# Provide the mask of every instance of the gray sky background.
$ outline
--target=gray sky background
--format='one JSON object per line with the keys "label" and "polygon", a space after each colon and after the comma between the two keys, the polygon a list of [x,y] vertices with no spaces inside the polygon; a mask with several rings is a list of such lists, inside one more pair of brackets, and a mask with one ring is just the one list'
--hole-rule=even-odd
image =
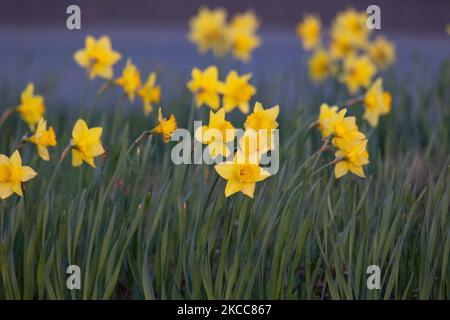
{"label": "gray sky background", "polygon": [[74,4],[80,5],[82,12],[82,23],[84,27],[111,26],[115,27],[147,25],[169,26],[178,27],[186,24],[189,17],[196,13],[199,7],[203,5],[214,7],[222,6],[228,9],[231,13],[253,8],[262,20],[264,28],[277,27],[292,27],[307,12],[319,13],[323,20],[327,22],[334,16],[336,12],[350,6],[360,9],[364,9],[371,4],[378,4],[382,10],[382,27],[389,32],[414,33],[442,33],[445,27],[450,21],[450,0],[318,0],[172,0],[131,0],[125,1],[109,0],[0,0],[0,28],[29,28],[44,27],[65,28],[66,10],[67,5]]}

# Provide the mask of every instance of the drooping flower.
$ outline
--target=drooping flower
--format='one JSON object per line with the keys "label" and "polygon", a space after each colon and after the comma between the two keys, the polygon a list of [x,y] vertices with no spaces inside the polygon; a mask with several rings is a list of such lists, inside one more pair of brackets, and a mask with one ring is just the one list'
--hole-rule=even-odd
{"label": "drooping flower", "polygon": [[148,116],[152,112],[153,108],[153,104],[157,104],[160,102],[161,90],[160,85],[155,85],[156,81],[156,73],[152,72],[149,76],[147,80],[140,90],[139,88],[138,94],[141,98],[143,102],[145,115]]}
{"label": "drooping flower", "polygon": [[39,122],[36,130],[33,136],[27,139],[27,141],[36,145],[39,156],[44,160],[48,162],[50,158],[49,156],[48,147],[53,147],[57,145],[56,137],[53,129],[51,126],[47,131],[47,122],[42,117]]}
{"label": "drooping flower", "polygon": [[378,126],[379,116],[387,114],[390,112],[391,104],[391,96],[388,92],[383,91],[382,79],[378,78],[372,85],[368,90],[365,95],[364,100],[365,111],[363,115],[363,119],[367,120],[372,127]]}
{"label": "drooping flower", "polygon": [[261,40],[256,34],[256,32],[259,27],[260,23],[254,12],[250,11],[234,16],[230,24],[229,29],[229,34],[233,56],[245,62],[249,61],[253,50],[260,46]]}
{"label": "drooping flower", "polygon": [[247,74],[239,76],[237,72],[233,70],[234,71],[229,72],[226,79],[224,83],[219,86],[219,91],[223,96],[223,106],[226,112],[232,111],[235,107],[239,107],[240,111],[246,115],[249,111],[249,101],[256,91],[255,87],[248,83],[252,75],[251,74]]}
{"label": "drooping flower", "polygon": [[163,118],[161,108],[159,108],[158,115],[158,125],[150,131],[153,133],[160,134],[161,134],[163,139],[164,143],[168,143],[170,140],[173,133],[177,128],[176,118],[173,114],[168,118],[170,119]]}
{"label": "drooping flower", "polygon": [[317,49],[313,55],[310,58],[308,62],[309,74],[310,78],[316,82],[320,82],[332,75],[336,72],[336,66],[330,55],[326,51],[322,49]]}
{"label": "drooping flower", "polygon": [[394,44],[382,36],[377,36],[373,43],[369,44],[368,52],[372,60],[382,69],[386,68],[394,63],[396,58],[395,48]]}
{"label": "drooping flower", "polygon": [[238,192],[240,192],[253,199],[256,183],[264,180],[270,176],[270,173],[259,165],[258,163],[250,162],[247,157],[238,151],[236,153],[232,162],[226,162],[215,166],[215,169],[219,176],[227,180],[225,191],[225,196],[228,197]]}
{"label": "drooping flower", "polygon": [[210,111],[210,117],[208,126],[204,126],[200,127],[196,130],[195,135],[196,139],[204,144],[208,144],[208,150],[210,155],[213,159],[220,155],[227,157],[230,155],[230,150],[226,143],[233,141],[234,137],[234,128],[230,121],[225,120],[225,109],[221,108],[216,112]]}
{"label": "drooping flower", "polygon": [[203,7],[199,9],[198,14],[190,19],[189,22],[190,31],[188,36],[189,40],[197,45],[200,53],[205,53],[211,49],[216,56],[223,56],[229,49],[230,44],[229,42],[228,27],[226,23],[227,13],[224,9],[220,8],[212,10]]}
{"label": "drooping flower", "polygon": [[211,109],[216,110],[219,108],[220,101],[218,91],[221,84],[218,78],[218,70],[216,66],[210,66],[202,72],[202,71],[195,67],[192,71],[192,78],[187,85],[188,89],[194,94],[196,102],[197,107],[200,107],[204,104],[208,105]]}
{"label": "drooping flower", "polygon": [[132,63],[131,59],[128,59],[125,67],[122,72],[122,76],[114,81],[115,83],[123,88],[128,97],[131,102],[134,102],[135,96],[137,91],[141,86],[141,82],[140,73],[136,66]]}
{"label": "drooping flower", "polygon": [[335,168],[335,177],[338,178],[342,177],[350,171],[356,175],[361,177],[365,177],[363,166],[369,163],[368,157],[368,153],[366,149],[367,143],[367,139],[357,140],[347,140],[343,139],[334,144],[339,149],[335,152],[336,160],[337,160]]}
{"label": "drooping flower", "polygon": [[36,126],[36,125],[43,116],[45,111],[44,98],[40,95],[34,95],[34,83],[29,83],[25,89],[21,94],[21,104],[17,107],[17,111],[21,114],[21,118],[29,125],[30,130],[34,131]]}
{"label": "drooping flower", "polygon": [[14,193],[20,196],[23,196],[22,183],[26,182],[34,178],[37,174],[31,167],[22,165],[22,160],[19,152],[15,151],[9,159],[6,155],[0,154],[0,198],[3,200],[9,197]]}
{"label": "drooping flower", "polygon": [[89,128],[84,120],[79,119],[76,123],[73,129],[72,134],[71,147],[72,145],[72,165],[75,167],[82,166],[83,161],[95,168],[94,158],[104,154],[105,151],[101,143],[101,137],[103,129],[101,127]]}
{"label": "drooping flower", "polygon": [[344,62],[344,71],[341,79],[346,85],[348,90],[351,94],[355,94],[359,88],[364,87],[368,87],[371,83],[372,79],[376,72],[376,67],[369,58],[365,55],[359,57],[355,56],[348,57]]}
{"label": "drooping flower", "polygon": [[302,41],[303,48],[306,50],[310,50],[315,48],[319,46],[321,41],[321,22],[319,17],[314,15],[307,15],[297,26],[297,34]]}
{"label": "drooping flower", "polygon": [[102,36],[97,40],[90,35],[85,38],[85,48],[77,51],[74,55],[75,61],[82,67],[87,69],[90,79],[93,79],[97,76],[106,79],[112,79],[113,75],[113,67],[121,58],[121,54],[113,50],[111,46],[111,42],[109,36]]}

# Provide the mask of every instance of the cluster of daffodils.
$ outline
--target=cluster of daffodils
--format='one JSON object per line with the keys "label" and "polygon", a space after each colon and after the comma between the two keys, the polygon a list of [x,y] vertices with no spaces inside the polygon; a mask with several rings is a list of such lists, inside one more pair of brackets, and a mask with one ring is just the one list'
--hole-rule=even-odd
{"label": "cluster of daffodils", "polygon": [[[318,125],[325,142],[322,148],[324,152],[328,148],[334,148],[335,152],[335,160],[332,162],[335,163],[335,177],[339,178],[350,172],[361,177],[365,177],[363,167],[369,163],[367,149],[367,138],[358,128],[355,117],[351,116],[346,116],[348,109],[340,109],[336,106],[329,107],[325,102],[320,108],[320,112],[318,121]],[[331,147],[329,145],[331,142]]]}
{"label": "cluster of daffodils", "polygon": [[363,100],[362,96],[355,101],[363,102],[366,109],[364,117],[372,127],[378,125],[378,116],[388,113],[390,109],[391,98],[388,92],[383,93],[384,98],[380,99],[381,79],[374,80],[378,71],[386,68],[395,62],[395,48],[393,44],[381,35],[371,39],[372,31],[367,26],[367,16],[365,12],[359,12],[353,9],[348,9],[337,14],[332,24],[328,35],[330,40],[327,48],[323,40],[324,33],[319,16],[308,15],[298,24],[297,32],[305,50],[314,52],[308,62],[309,74],[312,80],[319,82],[333,76],[346,85],[348,92],[352,95],[356,95],[369,88]]}
{"label": "cluster of daffodils", "polygon": [[247,114],[249,111],[249,101],[256,92],[256,88],[248,83],[252,76],[251,74],[245,74],[240,76],[237,72],[233,70],[229,72],[224,82],[219,81],[219,72],[217,66],[210,66],[203,71],[196,68],[191,71],[192,79],[188,82],[187,87],[194,94],[195,103],[198,108],[205,104],[213,110],[217,110],[221,104],[220,96],[222,96],[222,105],[226,113],[231,111],[237,107],[242,113]]}
{"label": "cluster of daffodils", "polygon": [[238,192],[240,192],[253,199],[256,183],[265,179],[270,176],[269,171],[259,165],[262,156],[275,148],[274,137],[274,130],[278,128],[277,118],[279,113],[279,105],[265,110],[260,102],[256,102],[252,113],[248,115],[244,124],[245,131],[243,135],[239,138],[236,150],[230,149],[229,144],[233,145],[236,138],[236,129],[231,122],[225,119],[226,113],[224,106],[216,111],[210,111],[209,124],[198,128],[195,133],[195,138],[202,143],[206,145],[211,158],[225,157],[226,161],[215,165],[215,169],[219,176],[227,180],[225,191],[226,198]]}
{"label": "cluster of daffodils", "polygon": [[143,83],[141,79],[141,75],[138,69],[131,59],[128,59],[120,77],[115,79],[113,67],[121,58],[121,54],[113,50],[111,44],[110,38],[106,36],[102,36],[97,40],[91,36],[87,36],[85,42],[85,48],[79,50],[74,54],[74,58],[78,65],[86,69],[90,80],[99,77],[108,80],[108,84],[113,84],[122,87],[130,102],[134,103],[136,95],[141,98],[145,115],[149,116],[153,109],[153,105],[160,103],[161,89],[159,85],[156,85],[157,76],[155,72],[151,72],[148,76],[147,80]]}
{"label": "cluster of daffodils", "polygon": [[255,14],[250,11],[244,13],[236,14],[228,23],[226,10],[221,8],[211,10],[205,7],[199,9],[198,14],[190,19],[189,23],[190,31],[188,37],[191,42],[197,44],[199,52],[203,54],[211,50],[215,56],[221,57],[231,52],[235,58],[245,62],[250,60],[252,51],[260,46],[261,40],[256,34],[259,27],[260,23]]}

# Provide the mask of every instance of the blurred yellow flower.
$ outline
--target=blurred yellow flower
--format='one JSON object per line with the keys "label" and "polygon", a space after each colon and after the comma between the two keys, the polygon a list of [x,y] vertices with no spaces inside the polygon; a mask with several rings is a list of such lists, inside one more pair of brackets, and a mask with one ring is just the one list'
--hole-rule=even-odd
{"label": "blurred yellow flower", "polygon": [[233,162],[226,162],[215,166],[215,169],[219,176],[227,180],[225,191],[226,198],[234,194],[235,193],[240,192],[253,199],[256,183],[264,180],[270,176],[269,172],[263,168],[260,167],[258,163],[249,162],[245,156],[238,151],[235,155]]}
{"label": "blurred yellow flower", "polygon": [[72,165],[75,167],[82,166],[83,161],[95,168],[94,158],[101,155],[105,152],[101,143],[101,137],[103,129],[100,127],[91,128],[89,129],[85,121],[80,118],[76,123],[73,129],[72,134],[71,147],[72,145]]}
{"label": "blurred yellow flower", "polygon": [[145,115],[148,116],[152,112],[154,103],[157,104],[160,102],[161,90],[160,86],[155,85],[157,75],[153,71],[149,76],[147,80],[140,90],[139,88],[138,94],[141,98],[143,102]]}
{"label": "blurred yellow flower", "polygon": [[195,67],[192,71],[192,79],[187,85],[188,89],[194,94],[196,102],[196,106],[200,107],[204,104],[208,105],[211,109],[216,110],[219,108],[220,101],[218,91],[221,84],[218,78],[218,70],[216,66],[210,66],[202,72],[202,71]]}
{"label": "blurred yellow flower", "polygon": [[132,63],[131,59],[128,59],[125,67],[122,72],[122,76],[114,81],[115,83],[123,88],[128,97],[131,102],[134,102],[135,96],[137,91],[141,86],[141,82],[140,73],[136,66]]}
{"label": "blurred yellow flower", "polygon": [[372,79],[376,72],[376,67],[369,58],[365,55],[359,57],[355,56],[348,57],[344,62],[344,70],[341,79],[346,85],[348,90],[351,94],[355,94],[360,87],[368,87],[371,83]]}
{"label": "blurred yellow flower", "polygon": [[330,131],[332,127],[327,123],[334,121],[338,118],[338,107],[336,106],[329,107],[327,103],[323,103],[320,107],[320,111],[318,121],[319,130],[321,131],[323,139],[329,136],[334,132]]}
{"label": "blurred yellow flower", "polygon": [[31,143],[36,144],[39,156],[45,161],[49,161],[50,157],[49,156],[48,147],[53,147],[57,145],[56,137],[53,129],[51,126],[47,131],[47,122],[42,117],[39,122],[36,130],[33,136],[32,136],[26,140]]}
{"label": "blurred yellow flower", "polygon": [[229,48],[228,29],[226,22],[227,14],[224,9],[220,8],[213,10],[203,7],[202,6],[196,16],[192,17],[189,21],[190,32],[188,36],[189,40],[197,45],[200,53],[205,53],[211,49],[216,56],[221,56],[227,52]]}
{"label": "blurred yellow flower", "polygon": [[248,12],[236,15],[232,20],[229,27],[229,33],[231,44],[232,52],[235,57],[245,62],[249,61],[253,50],[260,46],[261,41],[259,37],[255,34],[260,24],[256,16],[253,11],[248,11]]}
{"label": "blurred yellow flower", "polygon": [[208,150],[210,155],[213,159],[220,155],[227,157],[230,155],[230,151],[226,143],[234,140],[234,128],[230,121],[225,120],[225,108],[221,108],[215,113],[212,111],[210,111],[210,117],[208,126],[203,126],[196,129],[195,135],[196,139],[204,144],[208,144]]}
{"label": "blurred yellow flower", "polygon": [[365,95],[364,100],[365,111],[363,115],[363,119],[367,120],[372,127],[378,126],[379,116],[387,114],[390,112],[391,102],[391,95],[387,92],[383,91],[382,79],[378,78],[372,85],[368,90]]}
{"label": "blurred yellow flower", "polygon": [[173,133],[177,128],[176,117],[172,114],[169,119],[163,118],[161,108],[159,108],[158,113],[158,125],[150,131],[153,133],[160,134],[161,134],[163,139],[164,143],[168,143],[170,140]]}
{"label": "blurred yellow flower", "polygon": [[233,70],[234,71],[229,72],[226,79],[224,83],[220,84],[219,88],[219,92],[223,95],[223,106],[226,112],[232,111],[235,107],[239,107],[240,111],[246,115],[249,111],[249,101],[256,91],[255,87],[248,83],[252,75],[250,73],[245,75],[239,76],[237,72]]}
{"label": "blurred yellow flower", "polygon": [[331,33],[336,36],[341,33],[347,34],[351,43],[357,47],[363,47],[366,45],[368,36],[371,30],[367,26],[367,16],[365,12],[359,12],[352,8],[350,8],[338,13],[332,25],[332,29]]}
{"label": "blurred yellow flower", "polygon": [[382,36],[378,36],[373,43],[369,44],[368,52],[372,60],[382,69],[384,69],[394,63],[396,58],[395,48],[394,44]]}
{"label": "blurred yellow flower", "polygon": [[29,125],[30,130],[34,131],[36,126],[36,125],[43,116],[45,111],[44,98],[39,95],[34,95],[34,83],[29,83],[25,89],[21,94],[21,104],[17,107],[17,111],[21,114],[22,119]]}
{"label": "blurred yellow flower", "polygon": [[315,48],[319,46],[321,41],[321,26],[320,17],[313,15],[307,15],[297,26],[297,35],[302,41],[303,48],[306,50],[310,50]]}
{"label": "blurred yellow flower", "polygon": [[6,155],[0,154],[0,198],[3,200],[9,197],[14,193],[20,196],[23,196],[22,183],[26,182],[34,178],[37,174],[31,167],[22,165],[22,160],[19,152],[15,151],[9,159]]}
{"label": "blurred yellow flower", "polygon": [[324,80],[328,77],[336,73],[336,66],[330,55],[324,50],[319,48],[315,52],[310,58],[308,62],[309,76],[313,81],[320,82]]}
{"label": "blurred yellow flower", "polygon": [[350,56],[355,55],[356,49],[352,40],[352,35],[348,32],[336,32],[331,34],[330,51],[331,56],[336,59],[343,59]]}
{"label": "blurred yellow flower", "polygon": [[77,51],[74,55],[75,61],[82,67],[87,69],[90,79],[93,79],[97,76],[107,79],[111,79],[113,76],[113,65],[117,63],[121,58],[121,54],[111,49],[111,42],[109,36],[102,36],[97,40],[90,35],[85,38],[85,48]]}
{"label": "blurred yellow flower", "polygon": [[368,157],[368,153],[366,149],[367,143],[367,139],[360,140],[341,140],[335,145],[338,149],[335,153],[336,159],[338,160],[335,167],[335,177],[338,178],[342,177],[350,171],[356,175],[361,177],[365,177],[363,166],[369,163]]}

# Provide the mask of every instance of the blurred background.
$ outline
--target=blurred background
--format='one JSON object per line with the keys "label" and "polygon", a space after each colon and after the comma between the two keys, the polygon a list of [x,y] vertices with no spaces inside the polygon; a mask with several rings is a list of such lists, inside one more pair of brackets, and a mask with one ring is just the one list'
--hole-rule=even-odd
{"label": "blurred background", "polygon": [[[273,1],[251,0],[206,0],[202,1],[172,0],[139,0],[129,1],[107,0],[56,1],[44,0],[0,0],[0,81],[7,79],[10,86],[24,87],[27,82],[32,80],[44,87],[58,87],[53,91],[59,98],[71,100],[81,93],[72,86],[82,86],[85,75],[72,59],[73,52],[84,46],[84,37],[89,34],[96,36],[106,34],[111,37],[114,48],[122,53],[124,58],[129,57],[145,72],[155,70],[162,74],[160,78],[163,85],[168,83],[184,87],[192,66],[204,67],[218,61],[211,56],[199,56],[195,45],[187,41],[188,19],[195,14],[202,5],[210,8],[225,7],[231,15],[251,8],[263,22],[259,33],[263,41],[262,46],[254,51],[252,61],[247,64],[231,61],[221,62],[237,69],[241,72],[259,70],[256,80],[262,77],[288,77],[289,72],[306,73],[306,56],[295,33],[296,25],[306,13],[318,13],[326,27],[336,13],[349,7],[364,10],[373,3],[381,7],[381,33],[396,43],[398,67],[407,70],[422,65],[438,68],[441,62],[450,56],[450,38],[444,30],[450,19],[450,0],[373,1],[359,0],[334,1],[330,0],[283,0]],[[66,30],[66,8],[71,4],[78,4],[81,9],[82,30]],[[117,75],[126,59],[122,59],[116,69]],[[163,97],[168,93],[163,88]]]}

